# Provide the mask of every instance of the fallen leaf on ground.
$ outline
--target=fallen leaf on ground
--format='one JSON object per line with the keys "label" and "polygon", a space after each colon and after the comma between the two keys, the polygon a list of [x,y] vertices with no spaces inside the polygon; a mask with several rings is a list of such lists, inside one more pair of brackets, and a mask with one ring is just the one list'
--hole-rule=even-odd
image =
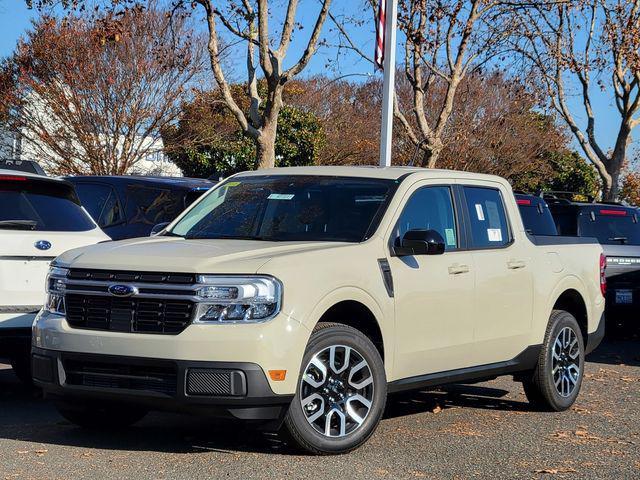
{"label": "fallen leaf on ground", "polygon": [[432,409],[432,413],[436,413],[436,414],[441,412],[443,408],[438,405],[437,405]]}

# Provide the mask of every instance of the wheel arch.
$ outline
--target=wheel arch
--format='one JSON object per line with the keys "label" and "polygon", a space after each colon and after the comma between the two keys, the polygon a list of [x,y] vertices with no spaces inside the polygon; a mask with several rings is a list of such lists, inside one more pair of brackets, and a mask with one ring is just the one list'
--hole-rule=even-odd
{"label": "wheel arch", "polygon": [[344,324],[357,329],[367,336],[374,344],[380,353],[388,376],[390,372],[393,359],[393,348],[394,343],[392,323],[384,320],[393,315],[392,304],[389,312],[384,312],[385,305],[381,306],[373,297],[363,290],[351,286],[333,291],[324,297],[316,306],[305,323],[311,331],[320,322],[330,322]]}
{"label": "wheel arch", "polygon": [[580,328],[585,347],[588,340],[588,312],[586,303],[582,294],[577,290],[573,288],[568,288],[559,295],[555,301],[552,310],[563,310],[572,314],[576,319]]}

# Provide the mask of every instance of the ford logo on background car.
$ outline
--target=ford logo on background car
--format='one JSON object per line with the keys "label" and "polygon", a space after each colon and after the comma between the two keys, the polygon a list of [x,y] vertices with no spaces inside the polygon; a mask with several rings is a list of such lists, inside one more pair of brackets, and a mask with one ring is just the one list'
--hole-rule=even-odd
{"label": "ford logo on background car", "polygon": [[36,242],[35,241],[34,245],[37,249],[42,250],[49,250],[51,247],[52,246],[50,242],[45,240],[40,240]]}
{"label": "ford logo on background car", "polygon": [[112,285],[108,287],[108,292],[114,296],[123,297],[127,297],[138,294],[138,290],[136,287],[128,285],[121,285],[115,284],[117,285]]}

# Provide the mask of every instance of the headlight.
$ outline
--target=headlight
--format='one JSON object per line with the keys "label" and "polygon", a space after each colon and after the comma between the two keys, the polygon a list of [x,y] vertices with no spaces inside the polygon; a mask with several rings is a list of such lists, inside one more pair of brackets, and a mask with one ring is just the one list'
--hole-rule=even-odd
{"label": "headlight", "polygon": [[52,314],[63,315],[65,314],[64,298],[65,287],[65,279],[68,273],[68,269],[55,266],[51,266],[46,279],[46,297],[44,307],[45,311]]}
{"label": "headlight", "polygon": [[203,285],[196,290],[198,301],[194,323],[254,323],[266,321],[274,317],[279,312],[282,294],[282,285],[277,279],[266,276],[226,277],[209,275],[200,275],[197,282]]}

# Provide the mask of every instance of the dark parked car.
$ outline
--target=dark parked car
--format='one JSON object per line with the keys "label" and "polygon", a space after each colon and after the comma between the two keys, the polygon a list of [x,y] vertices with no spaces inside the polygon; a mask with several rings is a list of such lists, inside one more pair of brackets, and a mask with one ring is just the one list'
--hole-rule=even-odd
{"label": "dark parked car", "polygon": [[155,225],[172,221],[178,214],[215,184],[209,180],[177,177],[111,176],[75,176],[65,178],[75,185],[82,204],[103,230],[114,240],[129,238],[148,236]]}
{"label": "dark parked car", "polygon": [[543,236],[557,236],[558,232],[552,215],[546,202],[542,197],[530,194],[516,193],[515,195],[525,229],[530,235]]}
{"label": "dark parked car", "polygon": [[42,167],[35,161],[14,159],[0,159],[0,169],[9,170],[19,171],[23,172],[36,174],[45,176],[46,174]]}
{"label": "dark parked car", "polygon": [[618,203],[600,203],[585,201],[576,201],[569,195],[548,192],[545,197],[555,221],[559,234],[564,235],[587,237],[596,237],[603,247],[607,260],[607,308],[606,313],[612,328],[636,329],[639,325],[638,316],[640,312],[640,227],[638,209]]}

